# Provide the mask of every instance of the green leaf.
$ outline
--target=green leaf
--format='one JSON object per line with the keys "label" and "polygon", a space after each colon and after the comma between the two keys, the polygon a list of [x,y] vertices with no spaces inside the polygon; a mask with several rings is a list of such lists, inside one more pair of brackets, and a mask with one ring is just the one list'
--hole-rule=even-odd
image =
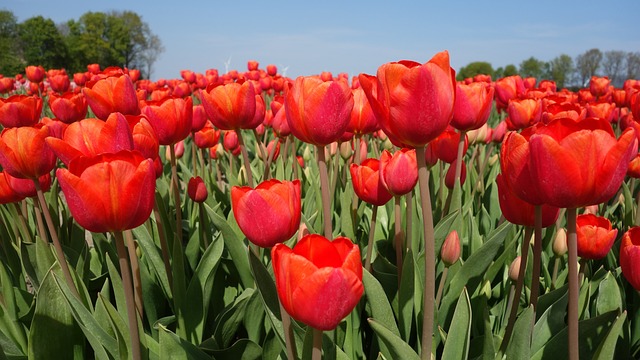
{"label": "green leaf", "polygon": [[204,345],[202,349],[210,353],[217,359],[231,359],[256,360],[262,358],[262,349],[259,345],[252,341],[248,339],[240,339],[231,346],[225,349],[207,349]]}
{"label": "green leaf", "polygon": [[385,358],[392,359],[415,360],[419,360],[420,358],[410,346],[393,332],[382,324],[373,319],[368,319],[369,324],[374,331],[381,342],[385,344],[389,352],[388,356],[385,355]]}
{"label": "green leaf", "polygon": [[182,339],[172,332],[163,326],[160,325],[159,330],[159,334],[160,360],[166,359],[169,360],[179,359],[202,360],[211,360],[211,357],[194,345],[189,342]]}
{"label": "green leaf", "polygon": [[468,359],[468,356],[472,315],[470,301],[465,287],[459,297],[452,320],[451,325],[447,334],[447,338],[442,355],[443,360]]}
{"label": "green leaf", "polygon": [[524,360],[528,360],[530,356],[531,348],[530,342],[532,329],[531,325],[534,319],[533,306],[529,306],[526,310],[523,311],[517,319],[514,325],[512,337],[506,349],[506,359]]}
{"label": "green leaf", "polygon": [[621,310],[623,305],[619,286],[617,282],[610,272],[607,272],[605,277],[598,286],[598,295],[596,301],[596,315],[600,315],[615,310]]}
{"label": "green leaf", "polygon": [[376,278],[367,271],[363,271],[363,283],[365,291],[366,299],[371,309],[371,314],[373,318],[377,323],[381,324],[395,335],[400,337],[400,333],[396,323],[392,308],[382,287]]}
{"label": "green leaf", "polygon": [[209,206],[205,204],[205,207],[214,225],[219,229],[222,234],[225,246],[230,255],[231,258],[234,263],[240,277],[242,284],[245,288],[249,288],[253,287],[254,280],[252,279],[249,263],[247,257],[247,251],[243,241],[237,237],[235,233],[225,219],[212,210]]}
{"label": "green leaf", "polygon": [[246,289],[237,297],[233,303],[226,307],[222,313],[216,318],[216,323],[217,325],[213,337],[219,346],[224,348],[230,346],[235,337],[238,330],[244,319],[245,309],[255,289],[251,289]]}
{"label": "green leaf", "polygon": [[173,291],[174,311],[177,318],[178,324],[176,331],[179,336],[184,339],[187,339],[187,332],[188,330],[186,326],[185,313],[187,312],[186,293],[187,281],[185,271],[184,256],[182,244],[176,238],[173,242],[172,258],[172,262],[171,266],[173,275]]}
{"label": "green leaf", "polygon": [[413,253],[410,249],[406,254],[403,264],[402,278],[401,281],[398,298],[398,314],[401,337],[406,340],[410,339],[412,325],[414,298],[414,273],[415,267]]}
{"label": "green leaf", "polygon": [[[546,309],[544,311],[535,324],[533,330],[533,334],[531,348],[531,352],[534,353],[543,348],[544,345],[557,334],[561,331],[566,328],[565,317],[567,311],[568,295],[566,288],[565,287],[562,296]],[[543,311],[541,308],[538,312]],[[555,290],[560,291],[561,289]]]}
{"label": "green leaf", "polygon": [[592,359],[601,360],[613,360],[614,358],[616,346],[617,341],[620,336],[623,336],[622,332],[627,313],[624,311],[615,321],[611,327],[608,333],[604,339],[597,348],[595,353]]}
{"label": "green leaf", "polygon": [[160,249],[156,245],[153,240],[146,227],[143,225],[132,230],[133,233],[139,245],[146,260],[154,274],[168,302],[172,302],[172,292],[169,285],[168,276],[166,272]]}

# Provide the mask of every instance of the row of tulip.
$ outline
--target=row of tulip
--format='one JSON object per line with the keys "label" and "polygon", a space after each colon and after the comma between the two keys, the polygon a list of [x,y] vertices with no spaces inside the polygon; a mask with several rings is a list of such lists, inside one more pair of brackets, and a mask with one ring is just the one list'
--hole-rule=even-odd
{"label": "row of tulip", "polygon": [[[0,198],[3,220],[1,346],[7,357],[49,358],[53,351],[65,358],[178,357],[315,358],[325,357],[446,358],[488,357],[541,358],[562,350],[572,359],[592,354],[601,359],[636,354],[640,347],[640,332],[634,331],[636,289],[640,289],[638,211],[633,201],[639,168],[636,118],[640,117],[640,81],[628,80],[623,89],[612,88],[606,78],[593,77],[589,90],[557,90],[552,82],[514,76],[493,81],[485,75],[457,83],[446,50],[423,64],[406,60],[382,65],[375,76],[361,74],[350,82],[345,74],[284,78],[272,64],[262,71],[257,62],[249,62],[247,72],[197,74],[183,70],[181,80],[145,82],[135,70],[89,66],[87,72],[69,77],[64,71],[28,66],[25,77],[1,78],[0,97]],[[558,215],[566,208],[566,221]]]}

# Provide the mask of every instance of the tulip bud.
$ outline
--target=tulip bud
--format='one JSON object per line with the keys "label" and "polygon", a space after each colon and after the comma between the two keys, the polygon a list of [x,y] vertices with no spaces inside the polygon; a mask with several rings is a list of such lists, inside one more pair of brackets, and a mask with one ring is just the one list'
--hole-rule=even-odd
{"label": "tulip bud", "polygon": [[555,256],[560,257],[567,253],[568,248],[567,247],[567,238],[566,231],[563,227],[557,230],[552,246],[552,249]]}
{"label": "tulip bud", "polygon": [[340,145],[340,155],[345,161],[350,158],[353,153],[353,150],[350,142],[342,142]]}
{"label": "tulip bud", "polygon": [[311,147],[307,146],[305,146],[303,151],[302,158],[303,158],[305,162],[308,162],[314,159],[313,158],[311,151]]}
{"label": "tulip bud", "polygon": [[460,241],[459,236],[456,230],[452,230],[447,236],[442,246],[440,256],[442,260],[446,267],[448,267],[456,263],[460,256]]}
{"label": "tulip bud", "polygon": [[517,282],[519,277],[519,271],[521,264],[521,258],[522,257],[518,256],[512,262],[509,268],[509,277],[513,282]]}
{"label": "tulip bud", "polygon": [[589,206],[586,206],[584,210],[584,214],[592,214],[597,216],[598,210],[598,205],[593,205]]}
{"label": "tulip bud", "polygon": [[208,195],[208,192],[205,184],[203,180],[200,176],[196,176],[198,177],[193,177],[189,180],[188,185],[187,191],[190,198],[193,202],[201,203],[205,201]]}

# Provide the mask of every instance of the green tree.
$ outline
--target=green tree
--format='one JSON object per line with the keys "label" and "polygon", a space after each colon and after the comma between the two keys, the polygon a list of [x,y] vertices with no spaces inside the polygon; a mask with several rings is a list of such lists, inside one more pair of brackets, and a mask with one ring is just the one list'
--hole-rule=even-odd
{"label": "green tree", "polygon": [[565,54],[561,54],[553,59],[549,62],[549,76],[551,80],[555,81],[558,89],[560,89],[569,86],[571,74],[574,72],[574,64],[573,60],[569,55]]}
{"label": "green tree", "polygon": [[514,75],[518,74],[517,68],[513,64],[509,64],[504,67],[499,67],[494,73],[494,78],[496,79],[500,78]]}
{"label": "green tree", "polygon": [[577,85],[582,87],[586,86],[590,80],[591,77],[595,75],[600,67],[603,57],[602,52],[596,48],[588,50],[584,53],[577,56],[575,61],[576,65],[576,71],[577,77],[580,83]]}
{"label": "green tree", "polygon": [[494,71],[490,63],[479,61],[469,63],[467,66],[465,66],[460,68],[456,75],[457,80],[462,80],[473,77],[476,75],[481,74],[489,75],[493,76]]}
{"label": "green tree", "polygon": [[29,19],[23,22],[18,25],[18,32],[23,56],[27,65],[42,65],[45,69],[58,68],[63,68],[67,66],[68,58],[68,53],[66,45],[63,38],[55,24],[51,19],[46,19],[41,16],[37,16]]}
{"label": "green tree", "polygon": [[24,64],[20,50],[18,38],[18,27],[16,18],[12,12],[5,10],[0,10],[0,74],[7,76],[13,76],[24,71],[25,64]]}
{"label": "green tree", "polygon": [[539,60],[532,56],[520,63],[519,68],[519,74],[523,77],[534,77],[539,80],[543,79],[548,77],[545,71],[546,65],[544,61]]}

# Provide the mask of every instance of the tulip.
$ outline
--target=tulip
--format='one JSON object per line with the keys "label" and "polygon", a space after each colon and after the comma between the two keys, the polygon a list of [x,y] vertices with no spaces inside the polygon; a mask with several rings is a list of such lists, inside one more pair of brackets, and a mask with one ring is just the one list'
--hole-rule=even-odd
{"label": "tulip", "polygon": [[[445,175],[445,186],[449,189],[453,189],[455,184],[455,179],[456,167],[457,159],[451,163]],[[466,163],[462,159],[460,174],[460,185],[463,185],[466,179]]]}
{"label": "tulip", "polygon": [[79,225],[92,232],[98,232],[121,231],[134,228],[144,223],[148,218],[153,208],[155,196],[155,171],[152,159],[144,159],[138,152],[125,150],[114,154],[104,154],[92,157],[80,157],[71,162],[68,169],[57,169],[56,174],[71,213]]}
{"label": "tulip", "polygon": [[636,291],[640,291],[640,227],[631,227],[623,236],[620,245],[620,250],[619,259],[622,273],[625,278],[633,287]]}
{"label": "tulip", "polygon": [[577,236],[578,254],[581,258],[597,260],[605,257],[610,250],[616,238],[618,231],[612,228],[611,222],[606,218],[590,214],[580,215],[576,218],[577,229]]}
{"label": "tulip", "polygon": [[115,77],[109,77],[99,80],[94,83],[89,83],[87,87],[83,88],[83,92],[87,100],[89,106],[97,118],[104,120],[113,112],[119,112],[126,115],[138,115],[140,111],[135,89],[131,78],[127,75]]}
{"label": "tulip", "polygon": [[514,130],[523,129],[532,125],[540,121],[541,115],[541,101],[532,99],[514,99],[509,101],[507,109],[508,116],[506,120],[509,130]]}
{"label": "tulip", "polygon": [[293,318],[319,330],[334,330],[338,325],[357,305],[364,291],[362,281],[362,267],[359,248],[348,239],[344,237],[339,237],[331,241],[319,235],[312,234],[303,238],[291,249],[283,244],[277,244],[271,252],[276,285],[278,296],[283,307]]}
{"label": "tulip", "polygon": [[347,131],[357,135],[369,134],[379,129],[379,123],[364,92],[360,87],[356,89],[352,90],[354,102],[354,105],[352,110],[349,124],[346,130]]}
{"label": "tulip", "polygon": [[[456,161],[458,149],[461,137],[461,133],[456,131],[453,127],[449,127],[433,141],[429,145],[435,156],[439,159],[450,164]],[[465,133],[463,152],[464,155],[468,151],[469,143]]]}
{"label": "tulip", "polygon": [[[200,92],[200,96],[202,104],[210,121],[218,128],[224,130],[255,129],[262,121],[259,116],[255,116],[258,112],[256,96],[260,96],[255,90],[253,85],[249,82],[244,82],[243,84],[235,83],[231,83],[224,85],[211,84],[204,90]],[[262,111],[262,116],[264,116],[264,105]]]}
{"label": "tulip", "polygon": [[[514,224],[532,227],[535,225],[535,210],[532,204],[520,199],[509,186],[503,174],[498,174],[496,180],[498,191],[498,198],[501,211],[506,220]],[[554,224],[558,218],[559,212],[559,208],[542,204],[542,227],[545,228]]]}
{"label": "tulip", "polygon": [[[23,200],[25,197],[13,189],[10,183],[10,178],[17,179],[4,171],[0,171],[0,204],[5,204],[14,203]],[[30,182],[33,187],[34,185],[33,181],[29,180],[25,180]]]}
{"label": "tulip", "polygon": [[47,74],[47,79],[52,90],[59,93],[63,93],[69,90],[70,84],[70,80],[68,76],[64,70],[49,70]]}
{"label": "tulip", "polygon": [[458,83],[456,86],[456,95],[454,107],[453,117],[450,124],[455,128],[462,131],[467,131],[477,129],[486,123],[490,114],[493,102],[494,89],[490,84],[483,82],[475,82],[468,85]]}
{"label": "tulip", "polygon": [[460,257],[461,248],[460,247],[460,242],[459,235],[455,229],[448,234],[443,243],[441,250],[440,256],[443,263],[448,267],[456,263]]}
{"label": "tulip", "polygon": [[158,159],[159,155],[159,141],[155,132],[148,120],[144,115],[124,115],[127,121],[132,134],[133,144],[133,149],[139,151],[145,158]]}
{"label": "tulip", "polygon": [[39,83],[43,81],[45,74],[45,69],[41,66],[36,66],[30,65],[32,66],[27,66],[25,69],[25,73],[27,78],[30,82]]}
{"label": "tulip", "polygon": [[10,128],[4,129],[0,135],[0,164],[6,172],[15,177],[21,178],[36,179],[49,172],[55,167],[56,159],[55,155],[44,140],[50,135],[49,128],[45,125],[39,124],[33,127],[28,127]]}
{"label": "tulip", "polygon": [[142,111],[147,117],[156,134],[161,145],[170,145],[175,144],[184,139],[190,134],[192,126],[192,116],[193,112],[192,97],[186,99],[174,97],[171,97],[166,99],[158,101],[149,101]]}
{"label": "tulip", "polygon": [[449,53],[445,51],[435,55],[429,62],[422,64],[410,61],[404,61],[384,64],[377,70],[377,77],[361,74],[359,80],[373,110],[380,122],[381,127],[394,143],[414,147],[422,147],[442,133],[452,119],[456,92],[455,72],[449,65]]}
{"label": "tulip", "polygon": [[188,184],[187,191],[188,195],[193,202],[201,203],[205,201],[208,195],[208,191],[207,190],[206,185],[203,180],[200,176],[190,178]]}
{"label": "tulip", "polygon": [[381,180],[380,171],[380,161],[377,159],[372,159],[370,158],[363,161],[360,165],[354,164],[350,164],[350,172],[351,174],[353,187],[356,194],[360,199],[372,205],[379,206],[386,204],[393,196],[384,186]]}
{"label": "tulip", "polygon": [[220,130],[214,128],[212,123],[208,120],[205,125],[201,129],[194,133],[194,142],[198,148],[209,148],[220,142],[219,141],[220,137]]}
{"label": "tulip", "polygon": [[80,93],[76,94],[71,92],[67,92],[59,96],[52,92],[49,97],[48,103],[51,110],[58,120],[68,124],[78,121],[85,118],[87,113],[88,105],[84,95]]}
{"label": "tulip", "polygon": [[301,187],[298,179],[291,182],[272,179],[262,182],[255,188],[234,186],[231,191],[233,213],[238,225],[249,241],[261,247],[271,247],[278,243],[284,242],[293,236],[298,228],[301,216]]}
{"label": "tulip", "polygon": [[383,185],[392,195],[399,196],[406,194],[412,191],[418,180],[418,174],[415,150],[405,148],[395,152],[392,156],[389,151],[385,150],[382,154],[380,160],[380,180]]}
{"label": "tulip", "polygon": [[4,128],[27,126],[34,126],[40,119],[43,104],[42,99],[37,96],[14,95],[8,98],[0,98],[0,123]]}
{"label": "tulip", "polygon": [[568,252],[567,243],[567,234],[565,228],[560,228],[556,233],[553,242],[552,246],[552,250],[555,256],[558,257],[564,256]]}
{"label": "tulip", "polygon": [[589,89],[590,93],[597,98],[604,96],[609,92],[609,86],[611,82],[608,77],[602,77],[592,76],[590,80]]}
{"label": "tulip", "polygon": [[349,124],[354,101],[350,88],[345,83],[338,81],[323,81],[316,77],[301,77],[296,78],[295,84],[288,83],[286,87],[284,108],[291,133],[297,138],[305,142],[319,146],[324,146],[336,141],[340,138]]}
{"label": "tulip", "polygon": [[499,112],[500,112],[507,108],[509,100],[514,99],[523,94],[525,90],[524,84],[522,79],[519,75],[515,75],[499,79],[495,83],[495,92],[496,106]]}

